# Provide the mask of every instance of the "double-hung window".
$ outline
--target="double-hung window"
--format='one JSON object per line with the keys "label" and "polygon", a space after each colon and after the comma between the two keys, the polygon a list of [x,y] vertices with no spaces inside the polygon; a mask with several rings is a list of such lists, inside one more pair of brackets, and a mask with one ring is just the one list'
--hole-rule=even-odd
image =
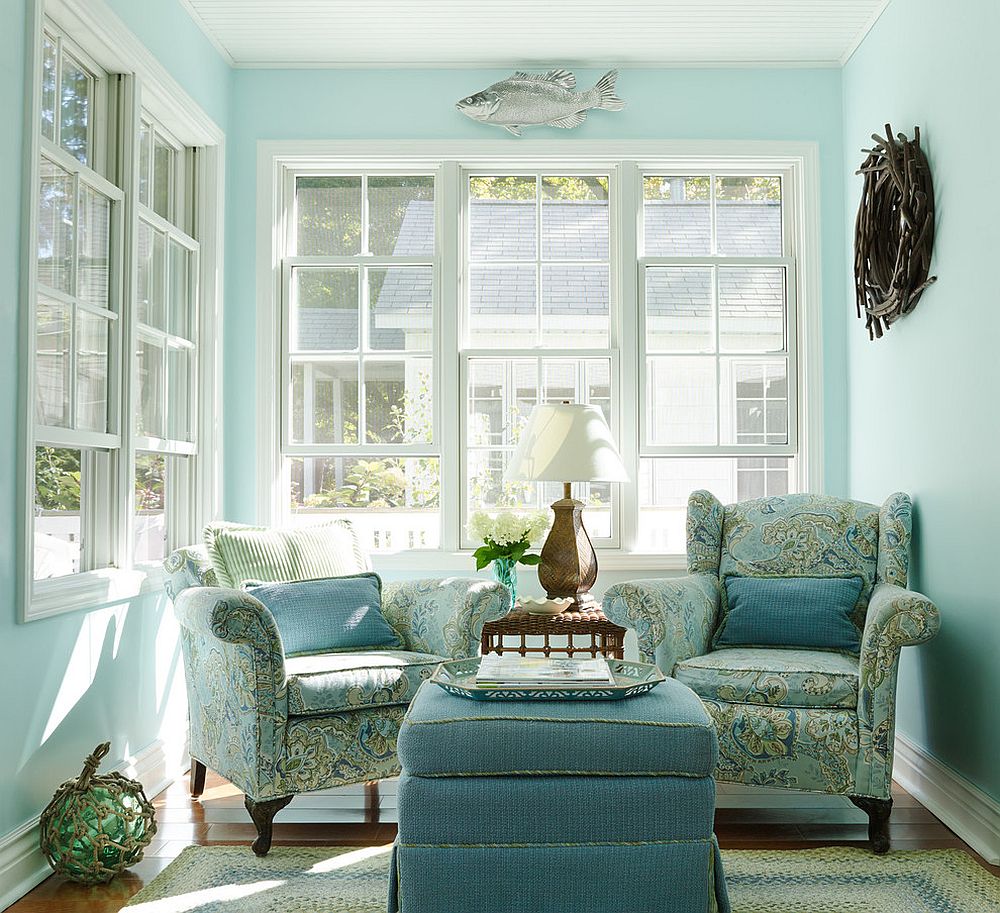
{"label": "double-hung window", "polygon": [[282,277],[282,446],[285,487],[294,519],[349,516],[371,550],[438,547],[440,532],[440,465],[434,394],[435,378],[437,257],[434,174],[356,172],[294,175],[289,192],[290,219]]}
{"label": "double-hung window", "polygon": [[726,502],[793,492],[806,479],[798,282],[801,273],[803,158],[663,157],[658,147],[624,145],[621,157],[561,159],[549,150],[533,164],[529,156],[467,158],[419,153],[409,164],[373,154],[370,172],[345,164],[353,159],[279,156],[273,237],[278,239],[274,286],[282,306],[267,313],[283,348],[263,346],[264,367],[278,371],[277,400],[264,403],[267,417],[280,405],[280,446],[262,452],[264,484],[294,519],[347,517],[357,524],[368,547],[379,552],[476,545],[464,532],[472,511],[544,509],[563,494],[559,484],[509,482],[504,473],[533,406],[564,401],[598,405],[616,437],[630,477],[629,483],[575,483],[591,538],[603,551],[681,556],[685,549],[685,510],[690,491],[706,487]]}

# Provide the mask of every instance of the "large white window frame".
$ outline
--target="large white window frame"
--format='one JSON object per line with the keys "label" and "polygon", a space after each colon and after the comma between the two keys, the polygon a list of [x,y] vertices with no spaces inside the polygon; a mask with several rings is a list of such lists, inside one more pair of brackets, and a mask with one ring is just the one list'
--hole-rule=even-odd
{"label": "large white window frame", "polygon": [[[409,171],[422,164],[437,171],[437,233],[442,279],[438,297],[441,359],[436,371],[435,396],[440,423],[442,539],[435,556],[413,552],[377,557],[376,564],[387,569],[439,568],[446,571],[467,566],[468,553],[461,529],[464,495],[466,362],[475,350],[463,350],[464,290],[461,286],[465,175],[470,172],[504,174],[525,170],[543,173],[607,173],[612,179],[611,225],[613,234],[612,271],[612,320],[614,427],[626,465],[638,469],[640,457],[651,453],[640,441],[643,362],[640,345],[640,247],[642,211],[641,174],[758,174],[782,176],[784,249],[781,260],[789,275],[789,293],[795,296],[787,340],[795,362],[797,399],[789,425],[789,442],[797,435],[794,486],[815,491],[823,490],[818,148],[813,142],[579,142],[527,140],[508,156],[497,156],[495,143],[472,141],[446,143],[415,141],[390,143],[306,141],[261,142],[258,147],[258,458],[258,522],[279,522],[283,515],[276,396],[281,351],[274,345],[282,288],[279,250],[274,243],[274,227],[283,220],[284,186],[289,171],[304,169],[346,171],[362,162],[369,168]],[[636,550],[638,518],[638,478],[621,486],[617,507],[618,539],[600,552],[603,568],[668,571],[684,567],[684,556],[645,553]],[[740,259],[726,256],[725,265],[736,265]],[[746,447],[737,447],[734,455],[747,455]],[[705,456],[724,456],[717,447]],[[678,455],[672,448],[658,455]],[[459,212],[459,220],[442,215]]]}
{"label": "large white window frame", "polygon": [[[185,145],[196,148],[197,191],[189,203],[192,215],[191,234],[201,239],[201,259],[197,265],[202,304],[197,335],[207,342],[193,372],[199,399],[195,437],[202,452],[185,482],[187,491],[174,544],[187,543],[200,524],[218,514],[219,439],[217,398],[219,390],[222,227],[224,223],[224,134],[126,27],[97,0],[33,0],[28,6],[30,28],[25,67],[30,95],[25,114],[24,202],[22,224],[22,272],[20,338],[18,497],[21,506],[17,543],[18,614],[21,621],[30,621],[156,590],[163,586],[160,566],[136,566],[132,556],[133,472],[137,439],[131,426],[137,388],[134,371],[138,131],[143,106]],[[116,313],[109,348],[107,435],[38,427],[34,418],[34,338],[39,287],[36,266],[39,163],[42,153],[66,166],[77,160],[41,135],[42,32],[55,32],[72,47],[72,56],[96,74],[106,74],[107,93],[96,92],[107,118],[114,118],[114,143],[97,143],[95,159],[117,194],[114,239],[123,252],[109,281]],[[84,572],[34,581],[35,443],[96,448],[99,487],[94,489],[84,524],[100,551]]]}

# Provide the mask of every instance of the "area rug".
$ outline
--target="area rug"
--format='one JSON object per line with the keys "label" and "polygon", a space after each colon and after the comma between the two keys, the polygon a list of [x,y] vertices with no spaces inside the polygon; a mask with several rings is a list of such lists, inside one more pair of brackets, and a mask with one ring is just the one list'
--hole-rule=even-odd
{"label": "area rug", "polygon": [[[829,848],[812,850],[765,851],[745,850],[723,851],[733,913],[996,913],[1000,908],[1000,881],[959,850],[929,850],[894,852],[880,858],[861,848]],[[189,847],[127,905],[131,913],[385,913],[386,887],[391,848],[276,847],[262,860],[244,846]]]}

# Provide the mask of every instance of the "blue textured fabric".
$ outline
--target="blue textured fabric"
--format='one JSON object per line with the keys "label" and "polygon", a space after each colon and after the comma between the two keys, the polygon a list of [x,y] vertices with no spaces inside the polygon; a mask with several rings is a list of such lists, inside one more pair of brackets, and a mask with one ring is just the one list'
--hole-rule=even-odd
{"label": "blue textured fabric", "polygon": [[851,618],[864,583],[861,577],[835,578],[801,577],[773,578],[727,576],[725,580],[728,611],[715,639],[715,647],[755,646],[824,649],[857,653],[860,648],[860,634]]}
{"label": "blue textured fabric", "polygon": [[638,774],[708,776],[717,760],[717,736],[701,701],[689,688],[670,678],[643,696],[617,701],[557,702],[535,701],[478,702],[450,695],[433,683],[425,682],[416,694],[401,727],[397,749],[403,768],[414,775],[466,775],[531,773],[566,774]]}
{"label": "blue textured fabric", "polygon": [[246,587],[247,591],[270,610],[282,639],[285,655],[290,656],[374,647],[402,647],[401,639],[384,618],[381,611],[381,581],[376,573],[364,573],[356,575],[285,583],[272,583]]}
{"label": "blue textured fabric", "polygon": [[[403,772],[398,785],[398,815],[400,841],[415,844],[485,844],[641,842],[662,839],[667,821],[672,840],[709,840],[712,835],[715,786],[713,778],[621,776],[418,777]],[[488,801],[492,813],[484,812],[484,796]]]}
{"label": "blue textured fabric", "polygon": [[718,853],[713,841],[667,842],[635,846],[604,844],[585,846],[455,846],[449,847],[411,846],[398,839],[394,852],[389,904],[390,913],[546,913],[691,913],[730,912],[724,881],[717,880]]}

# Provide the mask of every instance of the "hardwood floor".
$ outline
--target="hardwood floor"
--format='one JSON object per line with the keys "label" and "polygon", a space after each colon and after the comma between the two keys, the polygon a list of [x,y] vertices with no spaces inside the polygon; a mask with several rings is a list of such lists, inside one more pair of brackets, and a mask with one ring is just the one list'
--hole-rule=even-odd
{"label": "hardwood floor", "polygon": [[[185,777],[155,798],[158,831],[143,860],[130,871],[103,887],[83,887],[53,876],[8,909],[10,913],[116,913],[132,895],[164,869],[187,845],[249,844],[255,835],[239,791],[210,771],[201,799],[192,800]],[[866,816],[843,798],[781,792],[768,796],[765,802],[720,785],[715,829],[723,849],[798,849],[832,845],[867,846]],[[364,786],[297,798],[275,821],[273,845],[381,845],[391,843],[395,836],[395,782],[390,780],[381,787],[381,824],[365,824]],[[909,794],[896,786],[890,829],[893,849],[959,848],[994,874],[1000,876],[1000,867],[990,866]]]}

